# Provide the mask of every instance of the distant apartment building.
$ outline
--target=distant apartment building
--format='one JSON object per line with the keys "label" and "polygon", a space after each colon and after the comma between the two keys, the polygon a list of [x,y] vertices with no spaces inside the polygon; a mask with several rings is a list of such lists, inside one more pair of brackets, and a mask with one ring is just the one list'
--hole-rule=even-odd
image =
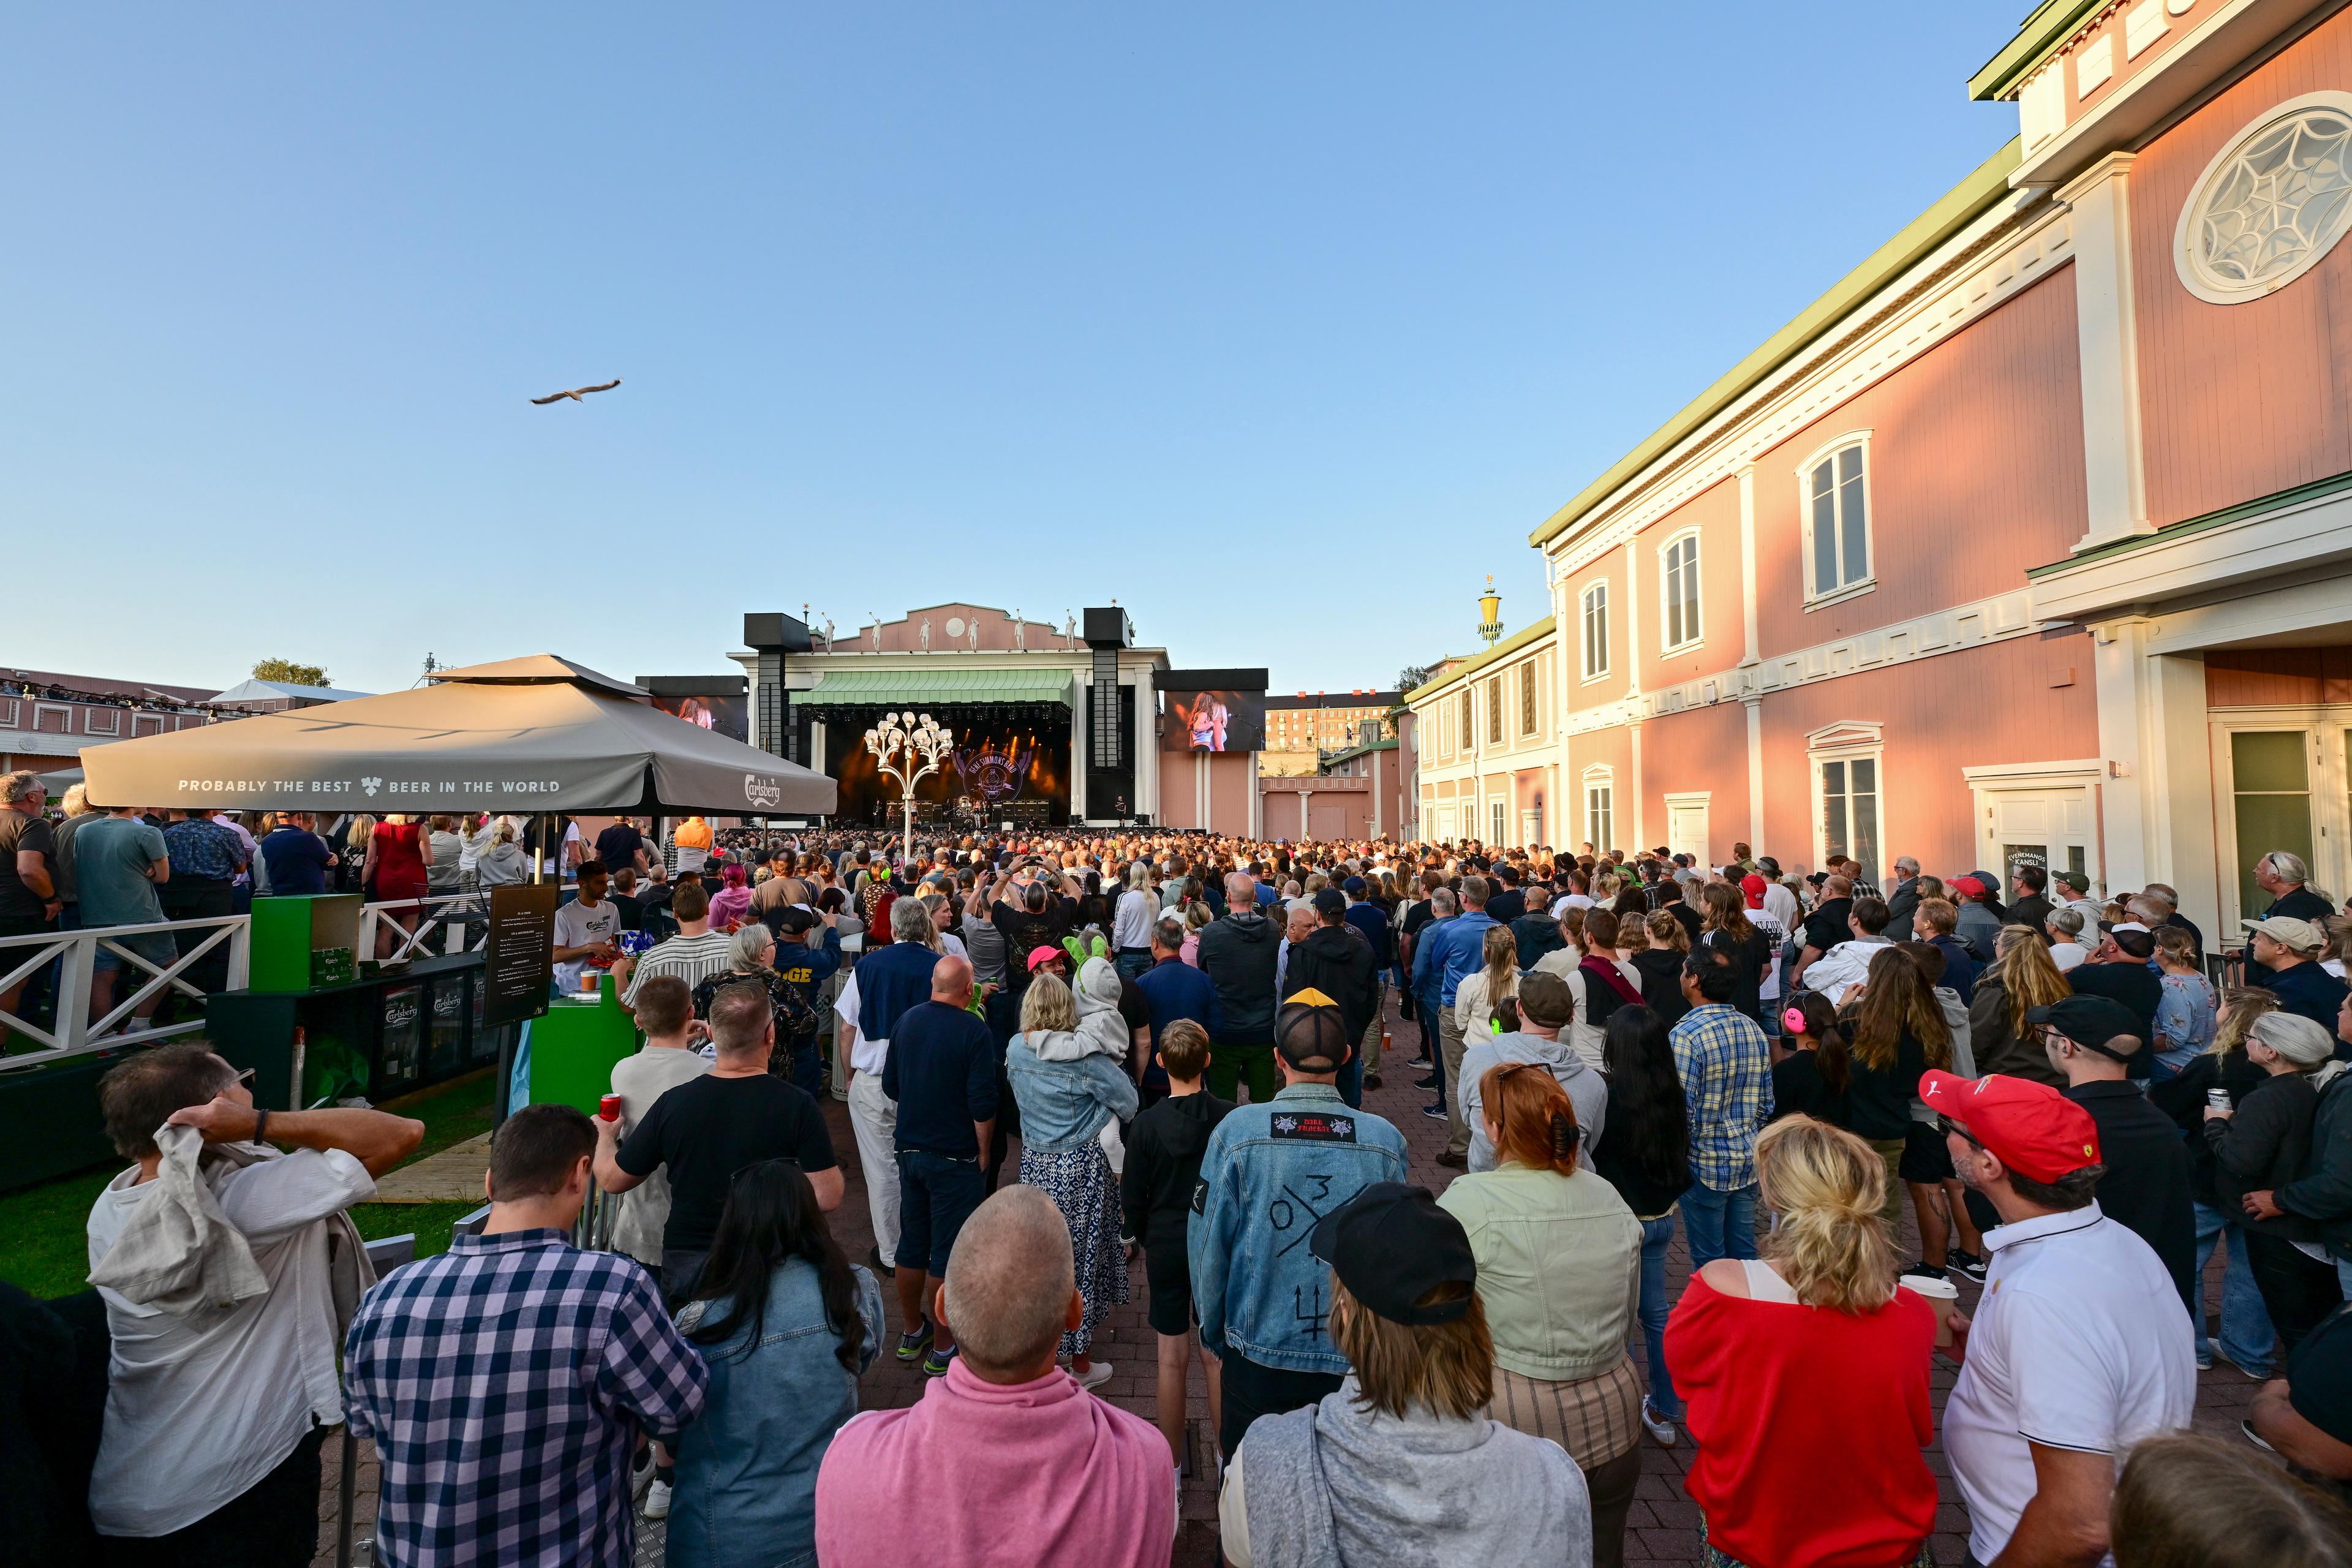
{"label": "distant apartment building", "polygon": [[1299,692],[1293,696],[1269,695],[1266,700],[1266,748],[1260,757],[1260,776],[1313,776],[1321,755],[1359,744],[1364,723],[1381,721],[1401,704],[1401,692],[1356,689],[1349,692]]}
{"label": "distant apartment building", "polygon": [[75,769],[83,747],[180,730],[267,711],[280,711],[366,694],[358,692],[249,680],[229,690],[120,680],[50,671],[0,668],[0,772],[26,769],[49,773]]}

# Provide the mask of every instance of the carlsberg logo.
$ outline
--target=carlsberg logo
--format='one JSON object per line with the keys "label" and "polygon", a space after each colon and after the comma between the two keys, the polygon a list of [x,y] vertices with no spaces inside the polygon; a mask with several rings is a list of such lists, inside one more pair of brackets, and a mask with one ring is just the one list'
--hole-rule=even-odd
{"label": "carlsberg logo", "polygon": [[744,795],[748,804],[756,807],[774,807],[781,804],[782,792],[780,780],[747,773],[744,776]]}

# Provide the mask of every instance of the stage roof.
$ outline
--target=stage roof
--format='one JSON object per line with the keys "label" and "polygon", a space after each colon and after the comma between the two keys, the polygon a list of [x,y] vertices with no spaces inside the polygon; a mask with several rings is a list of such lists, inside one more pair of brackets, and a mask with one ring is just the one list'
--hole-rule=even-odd
{"label": "stage roof", "polygon": [[1048,702],[1075,707],[1075,677],[1069,668],[898,668],[863,670],[828,669],[815,688],[790,692],[794,706],[930,705]]}

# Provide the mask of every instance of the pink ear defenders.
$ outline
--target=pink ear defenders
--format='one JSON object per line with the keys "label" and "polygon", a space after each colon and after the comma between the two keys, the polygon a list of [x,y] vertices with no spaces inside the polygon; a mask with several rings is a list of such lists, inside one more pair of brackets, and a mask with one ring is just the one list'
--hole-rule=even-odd
{"label": "pink ear defenders", "polygon": [[1803,1035],[1807,1030],[1802,1008],[1791,1006],[1784,1010],[1781,1020],[1785,1030],[1790,1034]]}

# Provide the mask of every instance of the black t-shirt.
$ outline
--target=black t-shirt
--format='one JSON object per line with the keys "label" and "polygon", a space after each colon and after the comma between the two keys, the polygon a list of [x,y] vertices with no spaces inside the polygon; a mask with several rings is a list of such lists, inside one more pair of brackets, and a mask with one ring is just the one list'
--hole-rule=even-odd
{"label": "black t-shirt", "polygon": [[1840,943],[1853,939],[1849,922],[1852,907],[1851,899],[1841,898],[1823,901],[1804,922],[1804,942],[1824,953]]}
{"label": "black t-shirt", "polygon": [[1683,925],[1690,940],[1695,943],[1700,939],[1704,927],[1704,919],[1685,900],[1666,903],[1661,907]]}
{"label": "black t-shirt", "polygon": [[2306,886],[2298,888],[2273,902],[2265,912],[2264,918],[2284,916],[2300,919],[2315,925],[2323,922],[2336,911],[2326,900],[2314,893]]}
{"label": "black t-shirt", "polygon": [[0,811],[0,919],[40,921],[45,917],[45,900],[30,890],[16,873],[16,856],[21,852],[37,852],[43,856],[45,867],[55,876],[56,855],[52,827],[47,820],[13,809]]}
{"label": "black t-shirt", "polygon": [[1065,896],[1049,896],[1044,911],[1034,913],[1008,903],[999,903],[992,912],[992,921],[1006,942],[1008,975],[1013,990],[1024,990],[1027,984],[1029,953],[1038,946],[1056,946],[1076,929],[1077,907],[1076,900]]}
{"label": "black t-shirt", "polygon": [[2352,1309],[2340,1309],[2308,1334],[2288,1360],[2289,1405],[2296,1413],[2339,1443],[2352,1445]]}
{"label": "black t-shirt", "polygon": [[673,1197],[664,1238],[665,1248],[709,1249],[733,1176],[745,1166],[770,1158],[793,1159],[806,1173],[835,1168],[837,1163],[821,1111],[811,1096],[781,1078],[764,1073],[746,1078],[698,1077],[664,1093],[620,1146],[615,1158],[623,1170],[640,1177],[667,1165]]}
{"label": "black t-shirt", "polygon": [[1799,1050],[1771,1069],[1774,1096],[1774,1120],[1799,1113],[1843,1128],[1848,1121],[1844,1093],[1829,1089],[1819,1070],[1817,1053],[1812,1050]]}
{"label": "black t-shirt", "polygon": [[596,857],[608,871],[635,867],[635,853],[646,844],[642,833],[631,824],[616,823],[600,832],[595,841]]}

